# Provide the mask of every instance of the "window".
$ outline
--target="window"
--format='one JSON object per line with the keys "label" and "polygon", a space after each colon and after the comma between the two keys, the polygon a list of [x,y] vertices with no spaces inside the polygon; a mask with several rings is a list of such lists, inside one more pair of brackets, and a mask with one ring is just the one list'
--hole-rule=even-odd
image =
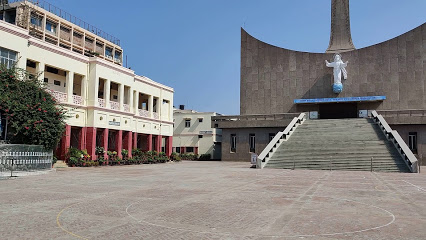
{"label": "window", "polygon": [[42,18],[44,18],[35,14],[31,14],[31,24],[35,25],[36,26],[41,27],[42,25]]}
{"label": "window", "polygon": [[203,122],[203,118],[198,118],[198,120],[200,123]]}
{"label": "window", "polygon": [[57,80],[54,80],[54,85],[60,86],[61,84],[61,82]]}
{"label": "window", "polygon": [[59,69],[47,66],[46,67],[46,71],[51,73],[58,74],[59,74]]}
{"label": "window", "polygon": [[118,96],[117,95],[113,95],[113,99],[116,100],[118,100]]}
{"label": "window", "polygon": [[190,153],[194,153],[194,147],[186,147],[186,152]]}
{"label": "window", "polygon": [[237,141],[236,136],[236,134],[231,134],[230,139],[230,149],[231,147],[230,151],[232,152],[236,152],[236,139]]}
{"label": "window", "polygon": [[47,83],[48,83],[48,78],[44,78],[44,82]]}
{"label": "window", "polygon": [[36,68],[36,62],[29,60],[27,60],[26,66],[33,68]]}
{"label": "window", "polygon": [[190,119],[186,119],[185,122],[185,128],[189,128],[191,124]]}
{"label": "window", "polygon": [[417,153],[417,132],[409,132],[409,144],[408,144],[410,149],[413,153]]}
{"label": "window", "polygon": [[271,142],[273,138],[274,138],[276,134],[274,133],[269,133],[269,142]]}
{"label": "window", "polygon": [[121,63],[121,57],[122,53],[118,51],[115,51],[114,55],[116,56],[114,56],[115,60],[116,61]]}
{"label": "window", "polygon": [[198,135],[198,137],[199,139],[204,137],[202,136],[204,135],[199,134],[201,135]]}
{"label": "window", "polygon": [[0,47],[0,63],[8,68],[10,68],[16,63],[17,59],[17,52],[16,52],[3,48]]}
{"label": "window", "polygon": [[250,144],[249,152],[255,152],[255,134],[249,134],[249,146]]}
{"label": "window", "polygon": [[57,26],[56,23],[54,23],[50,21],[46,21],[46,31],[56,34],[56,30]]}
{"label": "window", "polygon": [[105,56],[109,58],[112,58],[112,53],[113,49],[109,47],[106,47],[105,50]]}
{"label": "window", "polygon": [[176,147],[175,151],[177,152],[175,153],[180,153],[180,149],[182,149],[180,147]]}

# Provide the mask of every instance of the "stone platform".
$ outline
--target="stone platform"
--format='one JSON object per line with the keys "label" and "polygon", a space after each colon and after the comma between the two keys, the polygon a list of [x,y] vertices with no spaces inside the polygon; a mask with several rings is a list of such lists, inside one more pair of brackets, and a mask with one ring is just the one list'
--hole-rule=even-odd
{"label": "stone platform", "polygon": [[63,168],[45,175],[24,177],[0,181],[0,235],[2,239],[303,239],[424,239],[426,231],[423,227],[426,223],[426,174],[384,173],[337,171],[293,170],[267,169],[262,170],[250,169],[248,163],[216,162],[183,162],[166,164],[88,168]]}

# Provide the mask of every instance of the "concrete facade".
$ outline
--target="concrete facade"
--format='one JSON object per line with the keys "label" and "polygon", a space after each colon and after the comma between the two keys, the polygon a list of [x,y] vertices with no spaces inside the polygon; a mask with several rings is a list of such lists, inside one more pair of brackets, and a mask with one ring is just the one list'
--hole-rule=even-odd
{"label": "concrete facade", "polygon": [[[248,161],[245,153],[235,154],[238,158],[229,157],[225,146],[229,143],[228,135],[235,132],[260,131],[268,127],[278,127],[275,120],[273,125],[265,120],[259,119],[249,123],[241,120],[247,117],[262,115],[266,116],[281,115],[315,111],[325,116],[325,109],[329,113],[342,111],[343,104],[294,104],[295,99],[337,98],[375,96],[385,96],[386,100],[367,102],[352,102],[346,105],[350,107],[353,112],[350,117],[357,117],[360,110],[376,110],[385,117],[394,128],[401,131],[401,137],[408,140],[408,131],[403,131],[405,125],[417,126],[418,138],[418,156],[426,156],[426,143],[421,125],[426,124],[426,27],[425,23],[399,36],[381,43],[360,49],[355,49],[351,39],[349,15],[349,0],[332,0],[332,9],[330,43],[326,53],[316,53],[295,51],[271,45],[257,39],[241,28],[240,116],[234,120],[225,116],[212,123],[223,130],[223,160]],[[333,70],[325,66],[325,60],[332,61],[336,52],[340,53],[344,62],[349,61],[347,68],[348,79],[343,81],[343,92],[336,94],[332,91],[333,79]],[[284,130],[286,125],[282,123],[280,131]],[[262,134],[267,134],[266,129]]]}
{"label": "concrete facade", "polygon": [[[177,152],[182,153],[189,152],[188,149],[193,149],[193,153],[200,154],[210,154],[212,159],[218,160],[221,159],[221,153],[222,131],[221,129],[212,128],[211,117],[221,115],[215,112],[199,112],[192,110],[185,110],[175,109],[173,114],[174,118],[173,145],[173,152]],[[188,121],[189,126],[186,125]]]}
{"label": "concrete facade", "polygon": [[297,105],[293,103],[293,99],[320,98],[351,97],[384,95],[387,99],[381,103],[371,103],[363,104],[365,109],[388,110],[425,109],[426,97],[425,83],[426,79],[426,23],[416,28],[395,38],[373,46],[347,52],[341,54],[344,61],[350,61],[347,67],[348,79],[343,81],[344,91],[339,94],[334,94],[331,88],[333,81],[332,71],[324,65],[324,60],[333,60],[333,54],[300,52],[276,47],[260,41],[248,34],[245,30],[241,29],[241,76],[240,115],[282,113],[308,111],[318,111],[318,105]]}
{"label": "concrete facade", "polygon": [[[235,128],[229,129],[227,128],[222,130],[222,160],[227,161],[242,161],[249,162],[252,153],[260,154],[263,149],[267,146],[270,141],[270,136],[275,136],[275,134],[285,129],[281,127],[275,128]],[[249,137],[253,133],[255,137],[255,152],[250,152]],[[231,151],[231,134],[236,134],[236,151],[234,152]]]}
{"label": "concrete facade", "polygon": [[[7,6],[7,11],[0,11],[0,47],[2,51],[15,52],[16,56],[14,60],[19,68],[26,69],[30,74],[39,75],[40,80],[48,84],[49,91],[55,99],[69,110],[70,117],[66,121],[67,125],[64,136],[56,153],[60,159],[64,159],[66,151],[72,146],[81,149],[87,149],[88,153],[95,158],[95,146],[102,146],[106,150],[116,151],[120,157],[122,149],[127,149],[131,153],[132,148],[137,147],[146,150],[163,150],[170,154],[173,131],[173,88],[169,87],[143,76],[138,75],[132,70],[122,66],[122,50],[117,41],[103,35],[97,35],[44,9],[49,6],[44,5],[36,6],[27,1],[19,1]],[[7,18],[16,13],[16,18]],[[85,41],[80,42],[79,36]],[[49,28],[47,23],[52,24]]]}

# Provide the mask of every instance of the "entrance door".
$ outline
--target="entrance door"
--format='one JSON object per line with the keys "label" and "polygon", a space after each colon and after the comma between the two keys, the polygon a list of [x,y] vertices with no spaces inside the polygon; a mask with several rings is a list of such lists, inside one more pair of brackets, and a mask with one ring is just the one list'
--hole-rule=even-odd
{"label": "entrance door", "polygon": [[319,114],[319,118],[322,119],[330,119],[351,118],[357,118],[357,104],[355,103],[331,103],[327,104],[320,104],[319,109],[320,109]]}

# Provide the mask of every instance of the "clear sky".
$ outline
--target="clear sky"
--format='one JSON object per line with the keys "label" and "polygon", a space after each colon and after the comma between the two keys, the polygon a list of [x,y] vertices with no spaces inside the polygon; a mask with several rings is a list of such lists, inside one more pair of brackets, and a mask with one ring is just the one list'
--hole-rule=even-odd
{"label": "clear sky", "polygon": [[[139,74],[174,88],[174,105],[184,104],[188,108],[200,111],[212,111],[224,114],[239,114],[240,50],[240,28],[244,27],[251,35],[263,41],[277,46],[295,50],[315,52],[325,52],[329,40],[331,7],[331,0],[141,0],[137,1],[125,0],[47,0],[51,3],[120,39],[124,54],[128,59],[128,65]],[[426,0],[350,0],[350,7],[352,37],[356,48],[361,48],[393,38],[426,22]]]}

